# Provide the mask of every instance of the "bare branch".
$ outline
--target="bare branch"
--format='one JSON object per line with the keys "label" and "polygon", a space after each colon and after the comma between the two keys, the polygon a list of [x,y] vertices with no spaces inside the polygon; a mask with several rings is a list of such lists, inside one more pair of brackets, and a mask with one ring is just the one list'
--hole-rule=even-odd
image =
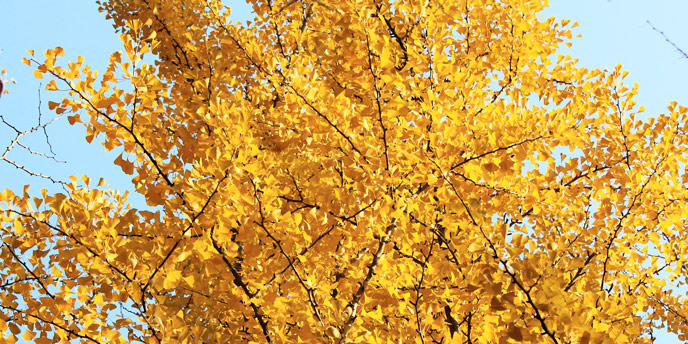
{"label": "bare branch", "polygon": [[654,26],[649,20],[645,21],[649,24],[652,29],[662,35],[662,36],[665,40],[667,42],[673,46],[682,56],[683,58],[687,58],[688,60],[688,54],[679,47],[671,40],[667,37],[663,31],[661,31]]}

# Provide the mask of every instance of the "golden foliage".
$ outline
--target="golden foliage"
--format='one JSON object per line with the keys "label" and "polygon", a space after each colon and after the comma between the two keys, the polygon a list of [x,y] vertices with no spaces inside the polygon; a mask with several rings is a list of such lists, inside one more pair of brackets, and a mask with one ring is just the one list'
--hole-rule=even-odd
{"label": "golden foliage", "polygon": [[253,0],[255,19],[245,26],[229,20],[229,8],[213,0],[109,0],[100,4],[121,34],[124,52],[113,54],[106,70],[99,76],[80,59],[64,67],[56,62],[63,49],[47,50],[45,62],[32,59],[38,77],[50,77],[47,89],[69,91],[69,97],[48,106],[86,127],[87,139],[122,152],[114,162],[132,177],[136,192],[145,196],[149,209],[130,208],[125,195],[84,178],[67,185],[66,193],[33,195],[0,193],[2,231],[0,328],[11,342],[20,336],[38,342],[248,343],[252,342],[419,343],[650,343],[654,328],[662,327],[683,336],[688,329],[686,298],[671,291],[686,280],[685,173],[687,108],[672,103],[667,113],[642,122],[621,68],[608,71],[579,69],[571,57],[556,55],[558,47],[570,38],[571,23],[538,17],[545,0],[377,1]]}

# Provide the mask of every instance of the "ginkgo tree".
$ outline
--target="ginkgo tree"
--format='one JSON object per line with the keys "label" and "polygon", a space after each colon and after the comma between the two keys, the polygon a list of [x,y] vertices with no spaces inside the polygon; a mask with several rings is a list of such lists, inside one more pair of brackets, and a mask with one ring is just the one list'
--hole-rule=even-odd
{"label": "ginkgo tree", "polygon": [[50,109],[85,129],[87,141],[121,153],[114,162],[131,177],[136,192],[144,196],[148,207],[132,208],[125,193],[84,176],[66,184],[64,192],[48,193],[45,189],[1,192],[0,328],[9,343],[22,338],[40,343],[510,343],[651,343],[660,327],[685,339],[688,334],[688,306],[675,287],[687,283],[686,188],[687,108],[671,102],[666,114],[653,114],[643,121],[622,70],[586,70],[556,51],[571,38],[572,23],[538,16],[547,1],[517,0],[342,0],[252,0],[255,19],[243,24],[229,20],[230,7],[213,0],[112,0],[99,3],[120,34],[124,51],[112,54],[107,69],[98,74],[83,61],[61,63],[61,47],[25,59],[48,89],[68,93],[64,100],[48,103]]}

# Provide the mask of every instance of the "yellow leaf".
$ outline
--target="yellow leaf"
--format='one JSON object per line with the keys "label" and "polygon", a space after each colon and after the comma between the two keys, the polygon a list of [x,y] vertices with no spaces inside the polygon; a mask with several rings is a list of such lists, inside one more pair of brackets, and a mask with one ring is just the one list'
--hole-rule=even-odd
{"label": "yellow leaf", "polygon": [[490,309],[496,311],[502,311],[506,309],[506,308],[502,301],[497,297],[492,297],[490,305]]}
{"label": "yellow leaf", "polygon": [[579,340],[580,344],[588,344],[590,341],[590,334],[588,331],[584,331]]}
{"label": "yellow leaf", "polygon": [[96,305],[101,306],[105,303],[104,302],[103,294],[102,294],[99,293],[94,296],[93,301]]}
{"label": "yellow leaf", "polygon": [[46,86],[45,90],[58,90],[57,84],[56,84],[55,80],[51,80]]}
{"label": "yellow leaf", "polygon": [[[68,122],[72,125],[78,122],[82,122],[81,121],[79,114],[76,114],[72,116],[68,116]],[[88,136],[87,135],[87,140],[90,144],[91,140],[88,140]]]}
{"label": "yellow leaf", "polygon": [[181,271],[175,270],[171,271],[168,271],[164,279],[163,284],[163,288],[168,289],[172,289],[176,288],[179,283],[181,279]]}
{"label": "yellow leaf", "polygon": [[17,335],[21,332],[20,328],[13,322],[10,322],[8,325],[10,330],[12,334]]}
{"label": "yellow leaf", "polygon": [[523,340],[523,336],[522,332],[520,328],[514,325],[510,325],[508,331],[508,336],[518,342],[520,342]]}
{"label": "yellow leaf", "polygon": [[190,288],[193,288],[195,283],[195,279],[194,276],[184,276],[182,279],[185,281]]}
{"label": "yellow leaf", "polygon": [[27,330],[28,331],[24,331],[24,334],[22,336],[23,339],[27,341],[29,341],[33,339],[35,337],[35,333]]}
{"label": "yellow leaf", "polygon": [[119,166],[121,167],[123,172],[129,175],[132,175],[134,170],[134,164],[125,159],[122,158],[122,154],[121,154],[115,159],[114,163]]}
{"label": "yellow leaf", "polygon": [[176,262],[180,262],[186,260],[189,256],[191,253],[191,251],[189,250],[184,250],[183,252],[182,250],[178,256],[177,255]]}
{"label": "yellow leaf", "polygon": [[499,165],[496,164],[491,162],[489,162],[482,165],[483,169],[484,169],[489,172],[495,172],[499,170],[500,169]]}
{"label": "yellow leaf", "polygon": [[326,330],[325,332],[328,337],[337,339],[341,337],[340,331],[335,327],[333,326],[329,326]]}

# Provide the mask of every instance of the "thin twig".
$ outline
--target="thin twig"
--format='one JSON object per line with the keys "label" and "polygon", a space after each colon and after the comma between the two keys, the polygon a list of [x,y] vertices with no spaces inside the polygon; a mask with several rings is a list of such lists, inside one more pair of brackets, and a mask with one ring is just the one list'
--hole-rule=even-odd
{"label": "thin twig", "polygon": [[661,31],[654,26],[649,20],[645,21],[649,24],[652,29],[662,35],[666,42],[667,42],[673,46],[683,57],[688,59],[688,54],[679,47],[671,40],[665,35],[663,31]]}

